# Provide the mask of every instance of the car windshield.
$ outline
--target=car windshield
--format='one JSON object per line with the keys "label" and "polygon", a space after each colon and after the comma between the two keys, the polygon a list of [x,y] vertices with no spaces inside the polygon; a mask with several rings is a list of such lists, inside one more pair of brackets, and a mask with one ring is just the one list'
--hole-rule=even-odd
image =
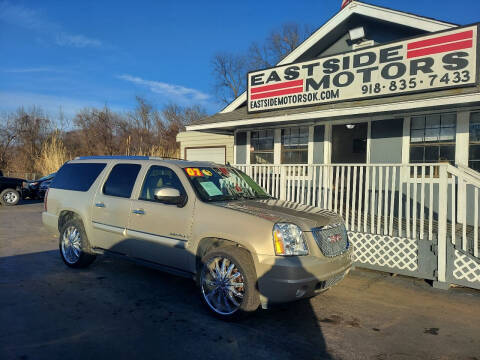
{"label": "car windshield", "polygon": [[229,167],[191,167],[183,169],[197,193],[203,201],[211,202],[212,201],[225,201],[245,199],[265,199],[270,197],[258,184],[244,173],[236,169]]}

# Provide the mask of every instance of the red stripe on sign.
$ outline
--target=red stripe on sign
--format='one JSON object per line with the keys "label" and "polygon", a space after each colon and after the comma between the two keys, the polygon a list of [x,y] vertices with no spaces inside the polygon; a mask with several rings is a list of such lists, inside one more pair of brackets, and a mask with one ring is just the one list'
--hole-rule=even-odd
{"label": "red stripe on sign", "polygon": [[453,42],[468,39],[473,39],[473,30],[463,32],[434,38],[410,43],[407,45],[407,49],[410,50],[431,46]]}
{"label": "red stripe on sign", "polygon": [[470,48],[474,45],[472,40],[466,40],[464,41],[436,46],[409,51],[407,53],[407,58],[412,58],[446,52]]}
{"label": "red stripe on sign", "polygon": [[297,86],[303,86],[303,80],[293,80],[295,81],[291,81],[269,85],[253,88],[249,91],[252,93],[256,93],[269,91],[279,89],[287,88]]}
{"label": "red stripe on sign", "polygon": [[253,95],[249,98],[252,100],[267,98],[277,96],[285,95],[304,92],[303,91],[303,86],[301,87],[297,87],[285,89],[274,91],[266,92],[254,95]]}

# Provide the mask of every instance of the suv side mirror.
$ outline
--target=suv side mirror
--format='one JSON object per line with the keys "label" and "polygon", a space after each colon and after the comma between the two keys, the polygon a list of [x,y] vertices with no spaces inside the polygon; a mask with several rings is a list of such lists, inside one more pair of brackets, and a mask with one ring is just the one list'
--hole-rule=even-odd
{"label": "suv side mirror", "polygon": [[154,199],[162,203],[176,205],[180,207],[180,206],[184,205],[185,201],[185,196],[181,195],[179,190],[171,187],[162,187],[164,188],[159,188],[155,189],[154,194]]}

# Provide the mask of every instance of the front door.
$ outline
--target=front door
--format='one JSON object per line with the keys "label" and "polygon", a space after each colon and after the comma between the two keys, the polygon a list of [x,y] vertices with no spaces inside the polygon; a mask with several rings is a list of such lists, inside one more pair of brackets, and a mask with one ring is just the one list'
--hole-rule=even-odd
{"label": "front door", "polygon": [[95,197],[92,213],[92,221],[94,246],[124,254],[128,254],[128,245],[126,242],[125,234],[130,212],[131,202],[130,197],[139,172],[141,168],[141,164],[124,163],[114,165],[107,179],[101,189],[99,189]]}
{"label": "front door", "polygon": [[132,201],[131,215],[129,221],[127,232],[127,237],[135,239],[135,245],[132,256],[182,270],[188,270],[186,266],[188,262],[186,246],[190,235],[195,199],[188,199],[184,207],[158,202],[154,197],[155,190],[165,187],[177,188],[183,196],[187,194],[178,176],[173,169],[164,166],[152,165],[148,171],[138,198]]}
{"label": "front door", "polygon": [[360,123],[344,125],[332,125],[332,158],[331,162],[334,164],[344,164],[357,163],[366,164],[367,144],[368,122],[363,123]]}

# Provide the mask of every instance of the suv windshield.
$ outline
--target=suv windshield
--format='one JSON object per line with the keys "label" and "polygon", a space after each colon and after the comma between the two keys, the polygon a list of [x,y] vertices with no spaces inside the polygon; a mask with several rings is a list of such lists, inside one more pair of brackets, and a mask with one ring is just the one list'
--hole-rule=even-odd
{"label": "suv windshield", "polygon": [[204,167],[190,168],[183,169],[197,193],[203,201],[224,201],[244,199],[265,199],[270,197],[258,184],[244,173],[236,169],[229,167]]}

